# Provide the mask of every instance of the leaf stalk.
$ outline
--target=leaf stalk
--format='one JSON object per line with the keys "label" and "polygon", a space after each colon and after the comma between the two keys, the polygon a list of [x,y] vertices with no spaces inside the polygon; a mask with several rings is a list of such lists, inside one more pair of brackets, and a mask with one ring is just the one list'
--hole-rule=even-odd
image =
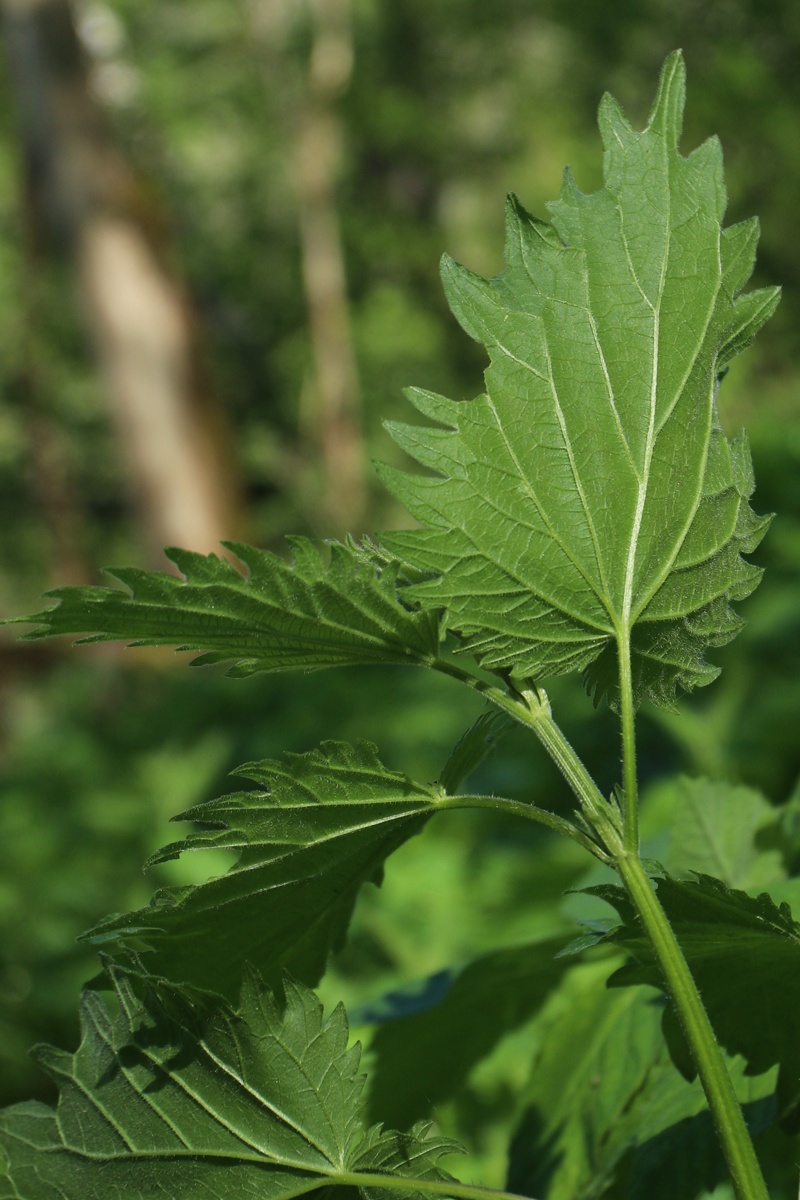
{"label": "leaf stalk", "polygon": [[612,858],[622,851],[623,846],[617,812],[602,794],[578,755],[550,714],[548,705],[548,712],[531,726],[553,761],[567,781],[580,803],[583,812],[592,826],[597,832]]}
{"label": "leaf stalk", "polygon": [[[431,663],[432,667],[455,678],[482,694],[485,698],[535,734],[569,785],[580,804],[584,816],[598,834],[604,849],[612,858],[623,851],[622,834],[617,812],[602,794],[578,755],[554,720],[547,694],[543,689],[528,687],[517,692],[504,690],[444,659],[438,659]],[[577,831],[571,822],[564,822],[573,830]],[[513,681],[509,681],[509,687],[513,689]]]}
{"label": "leaf stalk", "polygon": [[444,797],[437,807],[441,809],[467,809],[484,808],[536,822],[566,836],[575,841],[606,864],[612,864],[612,859],[595,841],[569,821],[553,813],[534,805],[499,797],[478,794],[449,796]]}

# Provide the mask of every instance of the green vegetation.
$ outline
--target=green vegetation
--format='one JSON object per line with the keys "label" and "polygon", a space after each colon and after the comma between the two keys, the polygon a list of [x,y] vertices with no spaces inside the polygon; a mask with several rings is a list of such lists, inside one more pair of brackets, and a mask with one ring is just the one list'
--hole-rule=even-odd
{"label": "green vegetation", "polygon": [[[468,726],[443,764],[413,779],[360,737],[362,730],[237,769],[256,788],[196,802],[179,815],[197,830],[149,856],[163,870],[200,860],[198,872],[168,878],[149,903],[99,921],[83,937],[101,951],[102,969],[84,996],[81,1045],[75,1054],[40,1047],[36,1057],[59,1087],[58,1107],[23,1102],[2,1113],[0,1196],[15,1200],[109,1195],[295,1196],[332,1186],[477,1200],[486,1190],[445,1173],[438,1161],[464,1137],[493,1178],[511,1130],[507,1188],[537,1198],[734,1195],[739,1200],[794,1197],[800,1062],[793,1022],[798,1003],[797,798],[774,808],[755,789],[704,780],[663,779],[640,804],[637,714],[644,702],[670,727],[677,696],[717,677],[704,653],[733,639],[742,621],[732,606],[752,593],[762,572],[747,561],[769,525],[749,507],[755,483],[744,433],[729,439],[718,420],[717,391],[729,365],[776,309],[777,288],[742,291],[753,271],[757,226],[752,220],[722,228],[726,197],[717,140],[681,155],[684,60],[668,57],[648,124],[638,133],[609,96],[600,107],[605,183],[587,195],[567,176],[548,225],[509,202],[505,272],[488,282],[445,257],[442,275],[454,315],[490,352],[485,394],[465,404],[419,389],[408,394],[431,425],[389,425],[395,441],[429,473],[381,472],[421,527],[317,548],[293,538],[291,560],[226,542],[236,561],[170,550],[183,578],[133,568],[113,572],[124,588],[58,588],[55,605],[26,617],[32,641],[58,634],[199,652],[194,665],[228,662],[233,677],[341,667],[369,712],[377,685],[352,669],[378,663],[423,668],[451,709],[434,724]],[[560,694],[546,695],[540,680],[580,672],[596,704],[607,699],[611,713],[594,718],[601,739],[619,718],[622,779],[596,782],[554,718]],[[345,945],[356,902],[394,854],[406,863],[428,931],[444,915],[456,964],[419,981],[421,959],[399,871],[386,885],[398,925],[387,934],[380,899],[368,887]],[[430,723],[414,690],[379,675],[380,721],[410,740]],[[324,1021],[314,989],[341,995],[369,1039],[367,1100],[341,1007]],[[515,747],[529,740],[549,757],[553,774],[541,778]],[[291,675],[270,693],[283,707],[314,688]],[[184,793],[192,788],[192,766],[165,748]],[[396,987],[404,942],[418,982]],[[467,944],[452,934],[453,919],[475,918]],[[314,735],[324,722],[312,699],[306,721]],[[467,841],[467,854],[440,853],[452,837]],[[494,900],[480,916],[482,874]]]}

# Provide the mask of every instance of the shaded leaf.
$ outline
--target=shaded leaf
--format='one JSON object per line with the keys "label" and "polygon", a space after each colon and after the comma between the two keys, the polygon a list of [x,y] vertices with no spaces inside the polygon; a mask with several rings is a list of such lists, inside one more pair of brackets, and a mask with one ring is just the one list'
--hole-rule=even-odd
{"label": "shaded leaf", "polygon": [[115,1195],[160,1200],[163,1196],[287,1200],[317,1190],[349,1171],[387,1169],[419,1179],[445,1179],[437,1160],[458,1147],[420,1127],[407,1136],[365,1129],[360,1105],[359,1046],[348,1049],[348,1025],[341,1007],[325,1021],[314,993],[287,980],[284,1013],[254,973],[247,974],[238,1012],[219,1004],[206,1016],[173,994],[165,1001],[150,990],[142,1001],[132,980],[110,968],[119,1010],[113,1019],[96,993],[83,996],[81,1045],[73,1056],[46,1046],[37,1050],[38,1061],[58,1084],[60,1096],[57,1112],[40,1103],[21,1104],[0,1113],[0,1145],[6,1172],[0,1175],[0,1200],[107,1200]]}
{"label": "shaded leaf", "polygon": [[631,644],[635,695],[670,705],[677,683],[688,689],[709,682],[718,673],[703,657],[705,649],[728,641],[741,625],[730,604],[751,592],[761,573],[741,558],[755,547],[769,523],[751,512],[752,472],[744,434],[729,442],[719,426],[715,399],[719,372],[768,319],[778,302],[777,288],[739,295],[752,271],[758,231],[755,220],[720,230],[726,202],[719,143],[712,138],[685,158],[677,151],[684,103],[684,64],[679,52],[667,59],[647,129],[637,134],[609,95],[600,106],[600,127],[605,147],[605,186],[591,195],[581,194],[568,172],[549,225],[530,217],[512,197],[507,212],[506,270],[489,282],[445,258],[442,277],[452,310],[467,332],[490,351],[485,394],[466,404],[414,389],[408,397],[436,426],[390,425],[396,442],[434,475],[420,476],[383,468],[383,478],[424,528],[383,537],[387,549],[430,578],[408,588],[410,597],[428,607],[447,610],[447,624],[485,667],[533,678],[588,668],[588,686],[615,699],[618,644]]}
{"label": "shaded leaf", "polygon": [[489,710],[482,713],[460,739],[454,748],[440,775],[439,781],[444,790],[453,795],[462,783],[493,751],[498,740],[516,724],[507,714],[496,710]]}
{"label": "shaded leaf", "polygon": [[157,892],[148,908],[106,919],[85,936],[100,944],[142,942],[149,950],[145,962],[152,973],[235,998],[246,959],[274,981],[286,967],[305,982],[315,983],[324,971],[329,951],[343,940],[357,891],[366,880],[379,880],[384,859],[421,828],[443,795],[441,788],[417,784],[384,766],[369,743],[326,742],[317,750],[244,766],[237,773],[259,785],[257,790],[235,793],[190,809],[178,818],[215,826],[164,848],[150,861],[161,862],[191,850],[217,848],[239,850],[240,858],[227,874],[187,888],[170,887]]}
{"label": "shaded leaf", "polygon": [[[511,1148],[509,1184],[515,1190],[556,1200],[588,1200],[607,1195],[613,1200],[691,1200],[726,1176],[726,1170],[700,1082],[689,1083],[675,1070],[664,1047],[660,1029],[662,1003],[644,990],[611,991],[606,987],[608,964],[581,966],[566,977],[543,1020],[542,1045],[523,1098],[526,1108]],[[728,1062],[734,1085],[752,1131],[761,1132],[775,1120],[775,1071],[754,1079],[746,1076],[742,1059]]]}
{"label": "shaded leaf", "polygon": [[571,970],[555,999],[555,1011],[544,1024],[541,1050],[533,1064],[530,1082],[523,1095],[524,1114],[510,1149],[509,1188],[530,1195],[546,1195],[549,1200],[576,1200],[601,1195],[612,1177],[615,1166],[632,1141],[624,1119],[630,1103],[644,1085],[661,1048],[660,1006],[642,991],[609,991],[606,985],[609,965],[600,963]]}
{"label": "shaded leaf", "polygon": [[306,538],[288,538],[294,556],[291,564],[268,552],[233,542],[224,543],[248,570],[245,577],[226,559],[173,549],[166,552],[185,577],[130,568],[108,572],[127,588],[64,587],[46,593],[57,605],[15,621],[39,626],[24,636],[27,640],[63,634],[85,634],[81,642],[122,640],[136,646],[165,645],[202,652],[192,665],[233,661],[229,674],[247,675],[257,671],[273,671],[378,662],[423,663],[436,656],[438,648],[438,621],[434,614],[409,611],[398,598],[396,565],[386,564],[353,541],[330,544],[330,562]]}
{"label": "shaded leaf", "polygon": [[766,846],[775,847],[780,853],[790,876],[800,876],[800,782],[798,782],[784,805],[777,811],[775,823],[769,832],[762,834],[761,840]]}
{"label": "shaded leaf", "polygon": [[[648,1076],[646,1086],[633,1102],[625,1120],[634,1148],[619,1173],[625,1185],[611,1189],[608,1200],[692,1200],[707,1193],[728,1178],[728,1171],[699,1079],[689,1084],[675,1069],[665,1052],[659,1058]],[[728,1061],[728,1069],[751,1135],[756,1136],[772,1126],[777,1116],[775,1092],[776,1070],[754,1077],[746,1074],[744,1060],[737,1058]]]}
{"label": "shaded leaf", "polygon": [[422,995],[417,987],[387,996],[378,1008],[366,1006],[358,1016],[365,1021],[377,1020],[381,1023],[371,1043],[372,1066],[368,1099],[369,1117],[403,1129],[432,1112],[436,1105],[458,1093],[473,1068],[493,1050],[505,1035],[520,1026],[538,1011],[569,965],[555,956],[565,943],[564,935],[488,953],[458,969],[443,971],[429,979]]}

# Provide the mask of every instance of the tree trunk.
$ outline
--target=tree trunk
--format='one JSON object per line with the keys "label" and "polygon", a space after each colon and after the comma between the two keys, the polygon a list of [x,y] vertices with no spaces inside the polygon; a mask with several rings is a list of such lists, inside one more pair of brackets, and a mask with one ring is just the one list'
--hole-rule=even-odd
{"label": "tree trunk", "polygon": [[349,0],[309,0],[312,23],[312,44],[304,105],[301,113],[294,160],[303,274],[315,368],[310,429],[318,444],[323,466],[323,504],[326,515],[338,532],[357,529],[364,516],[364,449],[360,421],[360,389],[350,324],[344,256],[336,197],[342,130],[334,104],[349,83],[353,58]]}
{"label": "tree trunk", "polygon": [[164,545],[176,544],[205,553],[217,548],[221,538],[235,536],[239,504],[227,429],[204,384],[195,318],[184,291],[166,264],[166,241],[149,194],[116,149],[91,90],[69,0],[1,0],[10,79],[19,115],[25,166],[25,181],[32,222],[44,244],[72,257],[85,312],[106,387],[133,500],[142,517],[147,553],[151,559]]}

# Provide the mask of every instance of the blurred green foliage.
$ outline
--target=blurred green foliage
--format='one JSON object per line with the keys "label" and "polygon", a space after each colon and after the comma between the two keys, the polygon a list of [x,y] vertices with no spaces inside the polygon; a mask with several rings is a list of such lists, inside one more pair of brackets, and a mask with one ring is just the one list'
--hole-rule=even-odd
{"label": "blurred green foliage", "polygon": [[[774,803],[787,798],[800,772],[800,376],[800,269],[795,230],[800,178],[800,7],[788,0],[622,0],[612,7],[597,0],[436,0],[353,0],[353,80],[336,105],[344,129],[339,204],[369,452],[391,460],[395,454],[379,423],[406,414],[400,388],[412,383],[466,399],[479,391],[483,357],[448,317],[436,271],[442,250],[489,275],[501,267],[500,197],[511,188],[540,216],[568,161],[586,191],[599,184],[594,109],[607,88],[640,120],[665,53],[683,45],[692,83],[685,148],[719,132],[725,153],[732,222],[758,212],[763,230],[756,284],[782,283],[785,296],[777,317],[722,386],[719,405],[728,430],[746,425],[754,451],[757,510],[779,514],[758,556],[768,579],[743,609],[749,626],[715,658],[724,668],[721,681],[672,713],[642,723],[641,768],[652,781],[677,768],[758,785]],[[39,654],[4,644],[0,746],[0,1104],[49,1092],[24,1055],[37,1038],[72,1045],[77,987],[94,972],[93,957],[73,940],[104,914],[145,904],[157,882],[225,868],[220,856],[170,864],[143,878],[142,860],[173,836],[164,825],[172,814],[226,789],[225,773],[244,760],[312,747],[322,736],[376,740],[388,765],[431,779],[478,708],[453,685],[403,669],[236,681],[211,670],[191,675],[160,654],[141,660],[94,652]],[[77,6],[96,88],[120,145],[167,213],[173,258],[200,310],[214,390],[232,425],[254,543],[274,546],[283,531],[325,535],[324,521],[286,481],[286,458],[303,451],[304,397],[311,363],[290,158],[310,46],[306,7],[300,0],[192,0],[106,0]],[[78,506],[81,555],[93,568],[136,561],[137,543],[105,407],[66,266],[27,255],[12,98],[0,93],[0,317],[5,349],[0,368],[0,545],[3,612],[32,609],[42,588],[56,583],[31,464],[41,416],[51,422]],[[536,830],[526,837],[484,814],[452,814],[431,825],[392,860],[382,890],[366,889],[348,945],[324,985],[324,999],[357,1003],[495,947],[553,932],[551,900],[582,876],[579,853]],[[486,1182],[502,1182],[502,1140],[540,1038],[535,1023],[513,1031],[472,1077],[462,1099],[437,1111],[439,1122],[470,1142]],[[567,796],[553,768],[511,735],[481,771],[481,785],[558,809]],[[616,781],[615,728],[572,683],[551,690],[559,720],[605,788]],[[371,529],[401,522],[393,502],[371,481]]]}

